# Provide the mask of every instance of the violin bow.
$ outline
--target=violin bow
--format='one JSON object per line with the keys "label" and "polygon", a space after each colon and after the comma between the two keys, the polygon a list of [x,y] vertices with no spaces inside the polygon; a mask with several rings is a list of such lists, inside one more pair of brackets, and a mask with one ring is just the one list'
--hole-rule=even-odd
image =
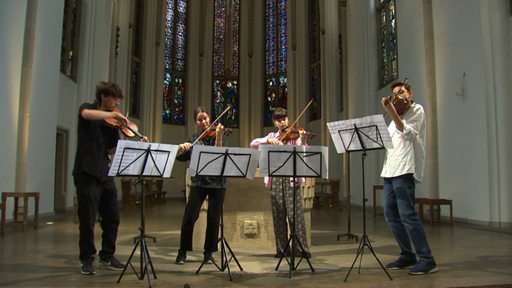
{"label": "violin bow", "polygon": [[[312,103],[314,99],[315,98],[311,98],[310,100],[305,107],[298,116],[293,123],[288,127],[294,127],[295,125],[302,116],[303,114],[308,108]],[[287,135],[288,136],[291,131],[291,129],[287,129],[289,130],[282,136],[282,139],[285,139]]]}
{"label": "violin bow", "polygon": [[193,147],[204,135],[207,131],[209,131],[212,126],[226,113],[232,108],[231,105],[228,105],[226,109],[212,122],[210,124],[198,137],[192,144]]}

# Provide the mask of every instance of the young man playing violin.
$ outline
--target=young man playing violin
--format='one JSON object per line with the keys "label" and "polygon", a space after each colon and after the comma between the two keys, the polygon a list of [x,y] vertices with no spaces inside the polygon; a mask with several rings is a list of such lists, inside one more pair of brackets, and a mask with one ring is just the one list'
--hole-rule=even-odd
{"label": "young man playing violin", "polygon": [[116,241],[120,219],[117,200],[117,190],[114,182],[114,178],[108,175],[110,160],[109,156],[114,153],[117,143],[120,138],[120,133],[118,129],[105,124],[103,120],[109,118],[115,119],[119,127],[123,127],[128,123],[128,119],[118,112],[111,112],[123,97],[120,87],[116,83],[102,81],[97,84],[95,103],[85,103],[80,106],[78,116],[78,132],[77,147],[73,171],[74,182],[76,189],[78,204],[79,232],[79,258],[81,262],[81,275],[95,275],[94,261],[97,250],[94,241],[94,229],[97,212],[101,217],[101,227],[103,231],[101,248],[99,252],[100,264],[109,270],[121,270],[125,267],[114,255],[116,248]]}
{"label": "young man playing violin", "polygon": [[[422,182],[425,158],[426,124],[425,113],[422,106],[412,101],[413,93],[409,84],[405,81],[397,81],[391,84],[391,90],[395,98],[385,97],[381,99],[382,106],[392,119],[388,127],[394,147],[386,151],[386,157],[381,174],[384,182],[384,214],[389,227],[400,249],[400,257],[395,261],[386,265],[387,269],[402,269],[412,266],[408,273],[413,275],[433,273],[437,270],[436,263],[432,255],[422,223],[415,209],[415,188],[416,182]],[[394,101],[397,97],[402,98],[398,101]],[[414,246],[415,252],[411,246],[411,241]],[[406,106],[408,109],[398,109]],[[403,102],[409,104],[404,106]]]}
{"label": "young man playing violin", "polygon": [[[276,258],[282,257],[288,242],[288,223],[292,228],[294,224],[293,214],[294,215],[293,207],[294,197],[295,195],[295,231],[299,241],[303,249],[303,253],[299,257],[310,258],[311,256],[307,241],[302,194],[299,186],[304,182],[304,178],[276,177],[264,177],[266,187],[270,188],[270,193],[276,248]],[[293,133],[299,133],[298,137],[288,137],[289,133],[286,132],[289,125],[289,121],[286,109],[278,107],[274,109],[273,118],[273,124],[279,131],[273,132],[264,137],[254,139],[250,144],[251,148],[258,149],[260,145],[270,144],[271,145],[307,145],[307,132],[302,130]],[[291,247],[285,252],[290,256]]]}

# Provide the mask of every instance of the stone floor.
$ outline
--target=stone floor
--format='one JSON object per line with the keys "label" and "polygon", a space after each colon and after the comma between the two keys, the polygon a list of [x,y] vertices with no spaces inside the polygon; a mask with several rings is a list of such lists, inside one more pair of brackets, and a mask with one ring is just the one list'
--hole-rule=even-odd
{"label": "stone floor", "polygon": [[[351,222],[352,232],[359,237],[359,241],[343,236],[338,240],[338,235],[348,233],[347,213],[339,209],[314,209],[312,215],[312,257],[309,262],[295,258],[293,266],[274,257],[274,248],[237,247],[230,244],[234,257],[223,270],[212,264],[201,266],[202,250],[189,252],[187,263],[182,266],[174,264],[179,242],[179,229],[185,202],[177,199],[168,199],[167,203],[147,208],[145,213],[146,235],[156,237],[156,242],[149,238],[145,238],[152,266],[141,280],[137,276],[145,266],[140,261],[141,246],[135,246],[133,239],[139,237],[140,213],[136,210],[122,210],[122,221],[119,232],[117,257],[123,261],[127,261],[131,253],[135,252],[125,273],[103,270],[98,267],[95,276],[84,276],[80,274],[77,253],[78,231],[71,215],[58,215],[50,217],[43,217],[39,229],[8,229],[5,236],[0,239],[0,287],[183,287],[188,284],[192,287],[421,287],[512,287],[512,233],[491,231],[458,223],[450,224],[424,225],[440,271],[431,275],[414,276],[408,275],[407,270],[388,271],[391,281],[378,261],[384,265],[397,257],[399,252],[381,215],[374,219],[366,208],[366,232],[369,242],[363,241],[363,254],[356,256],[363,230],[362,209],[352,208]],[[215,254],[216,260],[220,266],[220,254]],[[100,238],[100,231],[98,226],[96,239]]]}

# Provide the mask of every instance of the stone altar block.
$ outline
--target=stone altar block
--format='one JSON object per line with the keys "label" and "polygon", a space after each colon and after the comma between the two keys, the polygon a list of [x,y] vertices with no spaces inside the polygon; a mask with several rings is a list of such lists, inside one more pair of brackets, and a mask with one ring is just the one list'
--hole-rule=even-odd
{"label": "stone altar block", "polygon": [[[252,179],[228,177],[224,205],[224,236],[229,245],[236,252],[236,248],[259,247],[275,247],[270,196],[269,190],[265,187],[263,178],[256,171],[256,177]],[[311,210],[313,205],[315,182],[315,178],[306,178],[306,182],[301,186],[302,192],[308,243],[311,247]],[[195,251],[203,251],[204,241],[206,226],[207,199],[202,207],[200,216],[195,225],[194,229],[193,246]],[[187,200],[190,190],[190,180],[187,176],[186,183],[186,190]]]}

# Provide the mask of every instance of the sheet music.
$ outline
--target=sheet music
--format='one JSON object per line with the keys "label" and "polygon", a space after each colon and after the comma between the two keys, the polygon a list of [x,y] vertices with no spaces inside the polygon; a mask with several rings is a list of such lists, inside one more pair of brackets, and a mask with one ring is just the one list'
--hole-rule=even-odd
{"label": "sheet music", "polygon": [[[349,151],[358,151],[363,150],[362,143],[365,149],[369,150],[374,149],[378,149],[384,147],[388,149],[392,149],[393,145],[383,114],[378,114],[359,118],[351,119],[327,123],[328,128],[337,151],[340,154]],[[361,141],[359,141],[357,134],[355,131],[355,127],[357,127],[361,135]]]}
{"label": "sheet music", "polygon": [[[295,176],[300,177],[312,177],[328,179],[328,147],[324,146],[312,146],[290,145],[260,145],[259,150],[261,151],[259,165],[259,169],[261,176],[287,176],[291,177]],[[294,171],[293,153],[297,152],[296,166]]]}
{"label": "sheet music", "polygon": [[[116,148],[116,152],[112,160],[109,172],[109,176],[147,176],[170,177],[175,158],[178,150],[178,145],[174,145],[158,143],[152,143],[137,141],[123,140],[119,140]],[[150,153],[144,166],[145,154]]]}
{"label": "sheet music", "polygon": [[255,174],[259,158],[260,151],[250,148],[228,147],[221,147],[201,145],[196,145],[193,149],[189,169],[189,176],[213,176],[236,177],[244,177],[249,179],[253,179]]}

